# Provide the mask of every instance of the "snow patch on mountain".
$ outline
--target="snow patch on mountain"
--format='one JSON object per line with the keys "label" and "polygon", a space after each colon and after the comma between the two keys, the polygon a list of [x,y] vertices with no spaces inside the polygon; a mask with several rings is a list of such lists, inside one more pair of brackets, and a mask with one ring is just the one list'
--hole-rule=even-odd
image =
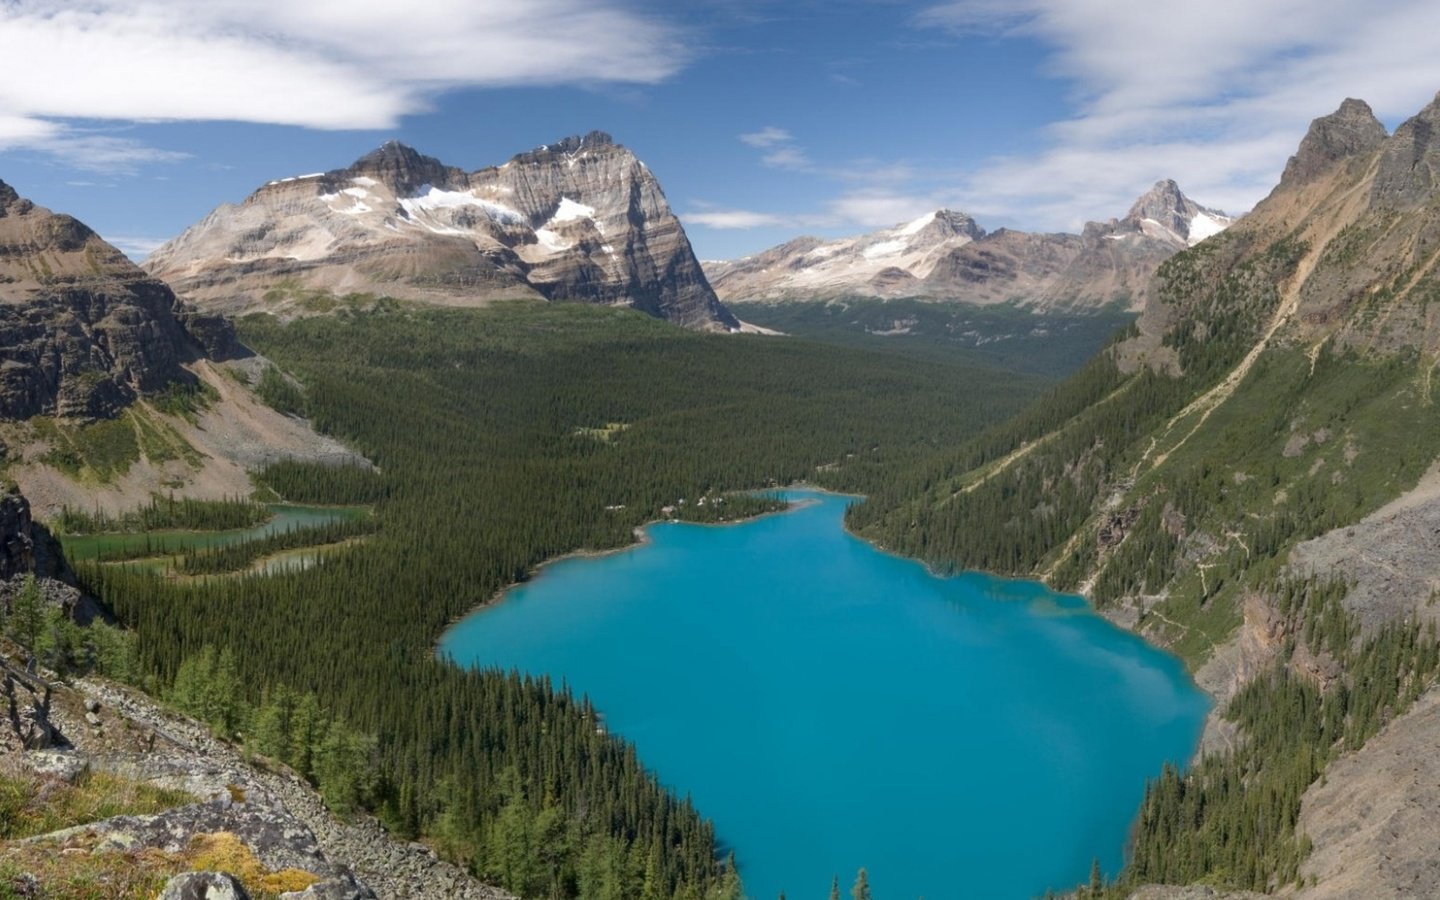
{"label": "snow patch on mountain", "polygon": [[1226,229],[1234,221],[1232,218],[1207,211],[1201,211],[1190,221],[1187,242],[1192,246]]}

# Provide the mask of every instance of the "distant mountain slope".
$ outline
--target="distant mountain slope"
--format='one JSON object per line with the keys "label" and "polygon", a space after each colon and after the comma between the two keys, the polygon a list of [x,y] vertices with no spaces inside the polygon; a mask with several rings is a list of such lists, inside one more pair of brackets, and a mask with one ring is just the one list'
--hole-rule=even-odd
{"label": "distant mountain slope", "polygon": [[173,381],[189,379],[180,364],[208,353],[222,356],[235,350],[234,335],[227,321],[183,306],[168,287],[145,273],[79,221],[32,204],[0,181],[0,354],[0,420],[46,415],[81,418],[109,418],[142,394],[158,391]]}
{"label": "distant mountain slope", "polygon": [[232,312],[282,307],[284,299],[307,290],[372,293],[441,304],[471,305],[501,298],[529,298],[629,306],[691,328],[733,330],[739,325],[714,295],[654,175],[630,151],[595,131],[519,155],[503,165],[467,173],[392,141],[346,168],[269,182],[239,205],[224,205],[153,253],[144,263],[147,270],[171,283],[183,295],[211,308]]}
{"label": "distant mountain slope", "polygon": [[157,494],[179,491],[197,497],[233,497],[251,493],[249,471],[284,457],[353,463],[363,461],[338,443],[316,434],[305,421],[282,415],[259,402],[243,382],[258,381],[266,364],[238,343],[229,320],[182,303],[166,284],[145,273],[81,222],[34,205],[0,181],[0,481],[17,483],[42,517],[53,516],[63,507],[112,512],[133,508]]}
{"label": "distant mountain slope", "polygon": [[1149,279],[1158,265],[1174,253],[1223,230],[1233,221],[1230,217],[1192,202],[1173,181],[1162,181],[1138,199],[1124,219],[1088,224],[1081,235],[1029,233],[1003,229],[987,234],[966,214],[940,209],[912,222],[853,238],[830,241],[802,237],[754,256],[734,261],[706,263],[706,272],[720,297],[729,302],[833,299],[841,297],[917,297],[982,304],[1012,302],[1039,310],[1084,310],[1117,304],[1136,311],[1142,307]]}
{"label": "distant mountain slope", "polygon": [[1430,700],[1406,715],[1411,702],[1440,690],[1435,584],[1440,583],[1439,405],[1432,381],[1440,334],[1440,109],[1439,98],[1389,135],[1363,102],[1351,100],[1313,124],[1274,191],[1242,221],[1160,266],[1136,331],[1023,416],[853,511],[849,524],[888,546],[949,566],[1035,574],[1060,587],[1084,591],[1105,614],[1182,654],[1217,701],[1202,749],[1211,755],[1184,778],[1170,773],[1156,785],[1141,812],[1129,875],[1131,882],[1194,882],[1268,891],[1303,883],[1299,896],[1417,896],[1429,892],[1439,865],[1434,817],[1392,817],[1379,826],[1362,798],[1385,796],[1386,808],[1440,805],[1440,786],[1396,783],[1397,768],[1362,746],[1382,729],[1392,742],[1433,747],[1440,733]]}

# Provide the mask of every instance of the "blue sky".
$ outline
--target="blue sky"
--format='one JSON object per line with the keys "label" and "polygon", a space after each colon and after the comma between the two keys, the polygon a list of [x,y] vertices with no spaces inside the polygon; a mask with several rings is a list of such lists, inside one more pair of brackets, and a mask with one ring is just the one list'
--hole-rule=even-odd
{"label": "blue sky", "polygon": [[691,0],[682,4],[625,0],[412,0],[406,4],[305,0],[0,0],[0,178],[43,205],[75,214],[135,256],[226,202],[237,202],[266,180],[340,167],[392,137],[467,170],[497,163],[530,147],[596,128],[609,131],[655,170],[701,257],[727,259],[806,233],[841,235],[889,225],[941,206],[965,210],[984,226],[1063,230],[1124,213],[1132,199],[1160,177],[1173,177],[1199,202],[1241,213],[1268,192],[1311,118],[1332,111],[1346,95],[1367,99],[1391,127],[1430,101],[1440,87],[1440,4],[1426,0],[1219,0],[1182,5],[1142,0]]}

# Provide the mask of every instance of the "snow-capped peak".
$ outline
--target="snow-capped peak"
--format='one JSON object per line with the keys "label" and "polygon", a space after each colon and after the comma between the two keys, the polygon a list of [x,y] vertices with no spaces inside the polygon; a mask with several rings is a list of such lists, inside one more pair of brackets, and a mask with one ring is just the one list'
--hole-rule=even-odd
{"label": "snow-capped peak", "polygon": [[898,230],[898,234],[904,236],[914,235],[922,230],[928,225],[935,220],[938,211],[932,211],[904,225]]}

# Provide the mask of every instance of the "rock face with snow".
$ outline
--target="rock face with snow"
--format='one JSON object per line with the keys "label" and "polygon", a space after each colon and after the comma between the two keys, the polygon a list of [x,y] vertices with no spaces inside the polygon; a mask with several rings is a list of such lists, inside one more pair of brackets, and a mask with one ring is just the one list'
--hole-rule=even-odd
{"label": "rock face with snow", "polygon": [[914,295],[919,284],[948,252],[982,238],[984,233],[968,215],[948,210],[937,210],[914,221],[856,237],[827,241],[803,236],[754,256],[733,261],[706,263],[706,271],[719,296],[738,301],[825,297],[839,294],[890,297]]}
{"label": "rock face with snow", "polygon": [[112,416],[138,395],[160,389],[175,380],[190,380],[179,363],[205,353],[224,354],[237,350],[229,323],[183,306],[167,286],[149,276],[79,221],[34,205],[0,181],[0,419],[22,419],[37,415],[89,418]]}
{"label": "rock face with snow", "polygon": [[1118,304],[1133,310],[1143,306],[1150,276],[1172,254],[1223,230],[1233,220],[1223,213],[1197,205],[1169,180],[1160,182],[1138,200],[1123,219],[1088,224],[1080,235],[1032,233],[1003,229],[987,234],[968,216],[944,209],[909,223],[858,237],[832,241],[800,238],[754,256],[732,261],[705,264],[718,294],[729,304],[750,301],[825,300],[846,296],[890,298],[915,297],[986,304],[1013,302],[1037,309],[1091,309]]}
{"label": "rock face with snow", "polygon": [[344,169],[270,182],[239,205],[223,205],[146,259],[145,268],[200,304],[229,312],[273,308],[308,289],[344,294],[356,292],[451,305],[474,305],[507,297],[628,306],[691,328],[730,330],[739,325],[715,296],[653,173],[630,152],[598,131],[522,154],[503,165],[467,173],[392,141]]}

